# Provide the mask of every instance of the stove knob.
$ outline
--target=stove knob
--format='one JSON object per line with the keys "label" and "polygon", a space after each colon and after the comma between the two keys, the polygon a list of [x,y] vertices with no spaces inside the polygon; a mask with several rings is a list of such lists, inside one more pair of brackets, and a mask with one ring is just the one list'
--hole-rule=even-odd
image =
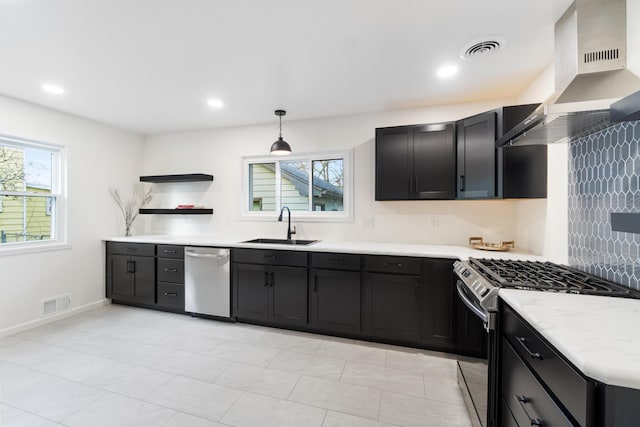
{"label": "stove knob", "polygon": [[486,294],[490,291],[485,287],[483,287],[483,288],[480,293],[480,294],[482,297],[486,296]]}
{"label": "stove knob", "polygon": [[461,272],[463,273],[461,273],[463,277],[469,277],[471,273],[470,273],[469,269],[466,269],[466,268]]}

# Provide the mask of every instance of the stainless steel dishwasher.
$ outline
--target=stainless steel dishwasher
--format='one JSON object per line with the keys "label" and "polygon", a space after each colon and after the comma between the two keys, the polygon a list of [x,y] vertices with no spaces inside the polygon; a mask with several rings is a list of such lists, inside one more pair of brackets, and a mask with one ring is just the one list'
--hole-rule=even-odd
{"label": "stainless steel dishwasher", "polygon": [[185,247],[185,311],[194,314],[230,319],[231,306],[230,297],[230,249],[203,247]]}

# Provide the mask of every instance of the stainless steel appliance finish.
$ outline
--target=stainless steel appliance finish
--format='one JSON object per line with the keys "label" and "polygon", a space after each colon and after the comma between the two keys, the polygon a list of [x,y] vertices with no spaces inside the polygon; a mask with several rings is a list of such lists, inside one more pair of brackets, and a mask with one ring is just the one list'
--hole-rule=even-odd
{"label": "stainless steel appliance finish", "polygon": [[626,0],[576,0],[556,23],[554,32],[555,44],[555,92],[521,123],[516,126],[497,141],[498,146],[514,143],[521,144],[542,144],[566,141],[572,138],[584,136],[610,126],[609,109],[612,103],[640,89],[640,79],[626,69]]}
{"label": "stainless steel appliance finish", "polygon": [[230,250],[226,249],[203,247],[185,247],[185,311],[190,313],[228,319],[231,318],[231,302],[230,297],[231,293],[230,276]]}
{"label": "stainless steel appliance finish", "polygon": [[474,363],[458,362],[458,381],[474,426],[496,426],[498,422],[498,410],[496,390],[499,379],[497,374],[499,360],[497,337],[496,331],[498,327],[498,295],[500,288],[520,289],[524,290],[581,294],[640,299],[640,292],[563,265],[546,262],[471,258],[467,261],[455,261],[454,272],[458,276],[457,289],[460,298],[472,312],[483,320],[488,336],[488,348],[487,361],[478,361]]}

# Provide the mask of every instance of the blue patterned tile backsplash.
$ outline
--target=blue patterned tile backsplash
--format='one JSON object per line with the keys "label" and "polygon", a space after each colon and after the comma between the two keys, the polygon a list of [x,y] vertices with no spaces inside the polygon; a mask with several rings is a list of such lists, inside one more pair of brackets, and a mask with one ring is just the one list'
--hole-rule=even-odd
{"label": "blue patterned tile backsplash", "polygon": [[569,261],[570,265],[600,277],[640,290],[640,234],[612,231],[610,217],[611,212],[640,212],[640,121],[622,123],[571,143],[569,158],[569,178],[568,223]]}

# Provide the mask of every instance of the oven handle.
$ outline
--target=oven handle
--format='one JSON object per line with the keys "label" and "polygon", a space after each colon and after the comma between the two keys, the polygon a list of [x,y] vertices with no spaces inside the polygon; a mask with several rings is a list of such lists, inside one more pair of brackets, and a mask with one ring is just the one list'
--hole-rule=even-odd
{"label": "oven handle", "polygon": [[483,311],[479,308],[473,304],[473,303],[462,289],[463,284],[461,281],[457,281],[457,290],[458,294],[462,301],[476,316],[480,317],[485,325],[489,325],[489,314]]}

